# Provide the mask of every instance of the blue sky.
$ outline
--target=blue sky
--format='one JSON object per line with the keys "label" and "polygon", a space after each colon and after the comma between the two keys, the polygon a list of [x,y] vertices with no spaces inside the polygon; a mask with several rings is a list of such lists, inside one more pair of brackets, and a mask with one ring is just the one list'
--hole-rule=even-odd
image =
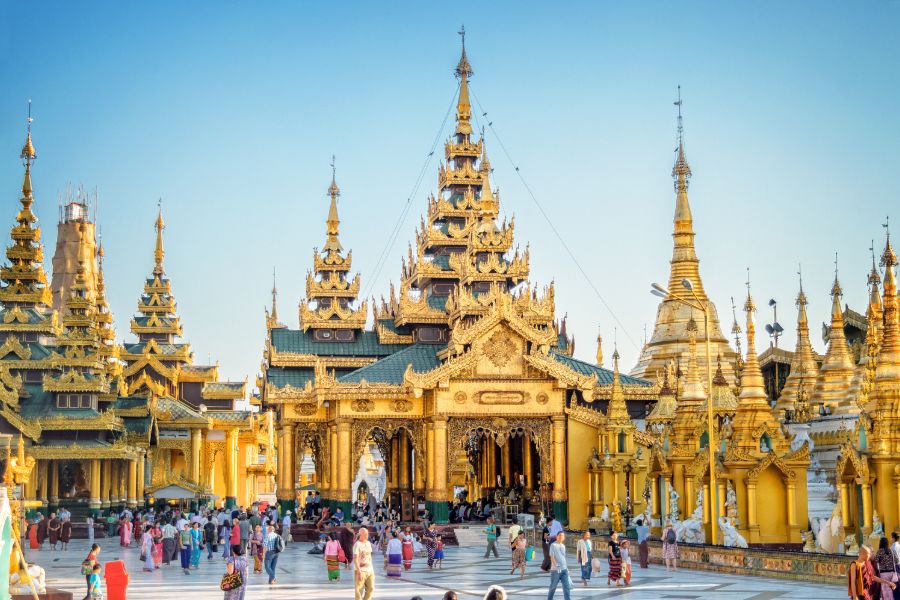
{"label": "blue sky", "polygon": [[[2,3],[0,14],[0,213],[11,226],[19,195],[26,100],[34,101],[35,188],[49,264],[55,240],[56,196],[69,182],[99,189],[109,295],[120,337],[130,338],[127,325],[152,262],[153,223],[157,198],[164,199],[167,263],[186,331],[199,363],[218,359],[228,378],[254,377],[261,356],[272,269],[277,268],[281,318],[294,327],[313,248],[324,242],[330,155],[336,154],[343,244],[351,249],[365,289],[377,297],[399,278],[400,259],[436,185],[437,163],[432,160],[382,272],[374,281],[375,264],[412,188],[457,86],[451,72],[458,58],[460,22],[465,22],[469,55],[476,73],[471,87],[527,183],[619,320],[618,342],[624,368],[635,363],[645,323],[651,329],[657,308],[648,283],[667,279],[674,200],[670,175],[675,137],[674,89],[683,86],[686,147],[694,175],[690,192],[704,283],[729,328],[731,295],[742,305],[748,265],[758,305],[777,298],[787,347],[792,347],[797,264],[802,262],[815,349],[823,351],[818,323],[828,318],[834,251],[838,252],[846,303],[864,309],[870,240],[882,248],[884,216],[896,211],[900,188],[900,2],[780,2],[390,3],[308,2],[284,3]],[[505,215],[515,215],[517,242],[531,245],[533,282],[556,282],[558,313],[567,313],[579,357],[592,359],[598,327],[610,343],[616,321],[588,286],[528,194],[491,131],[486,138]],[[757,319],[770,321],[768,308]]]}

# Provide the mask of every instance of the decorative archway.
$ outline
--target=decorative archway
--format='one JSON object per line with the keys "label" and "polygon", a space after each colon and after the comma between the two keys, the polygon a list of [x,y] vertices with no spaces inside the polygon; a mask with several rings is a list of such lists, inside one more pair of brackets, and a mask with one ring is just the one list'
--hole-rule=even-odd
{"label": "decorative archway", "polygon": [[[458,418],[454,417],[449,419],[448,426],[448,448],[455,448],[464,447],[473,431],[481,435],[486,436],[501,447],[505,445],[510,436],[520,435],[526,431],[530,435],[540,458],[541,468],[541,480],[545,482],[552,480],[551,429],[551,422],[549,418],[495,417],[489,420],[473,418]],[[453,453],[447,451],[447,466],[448,472],[452,469]]]}

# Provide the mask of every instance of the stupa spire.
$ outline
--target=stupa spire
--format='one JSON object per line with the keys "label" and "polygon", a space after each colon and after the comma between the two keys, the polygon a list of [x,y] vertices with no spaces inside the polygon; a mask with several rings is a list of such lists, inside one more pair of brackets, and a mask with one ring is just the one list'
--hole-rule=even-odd
{"label": "stupa spire", "polygon": [[613,376],[612,389],[609,404],[607,410],[607,424],[613,426],[627,426],[632,424],[627,409],[624,393],[621,382],[619,367],[619,352],[614,348],[613,359]]}
{"label": "stupa spire", "polygon": [[858,412],[857,402],[849,397],[849,392],[855,373],[851,352],[845,336],[843,316],[841,304],[842,290],[839,280],[836,253],[835,258],[835,277],[831,291],[832,300],[831,323],[827,350],[819,372],[812,398],[813,405],[824,404],[844,414]]}
{"label": "stupa spire", "polygon": [[155,262],[155,266],[153,271],[154,275],[161,275],[164,273],[163,262],[164,257],[163,238],[163,232],[165,225],[162,214],[161,205],[161,199],[158,203],[158,216],[155,223],[156,237],[154,256]]}
{"label": "stupa spire", "polygon": [[875,383],[875,396],[880,409],[896,414],[900,403],[900,307],[898,302],[896,272],[894,268],[898,263],[896,254],[892,246],[888,226],[886,222],[886,242],[880,265],[884,267],[883,308],[884,327],[877,361]]}
{"label": "stupa spire", "polygon": [[333,155],[331,164],[332,170],[332,180],[328,190],[328,194],[330,198],[330,203],[329,210],[326,222],[327,228],[327,240],[323,249],[329,252],[340,252],[343,250],[339,241],[339,229],[340,221],[337,208],[337,200],[340,195],[340,190],[336,183],[335,157]]}
{"label": "stupa spire", "polygon": [[465,42],[465,27],[463,25],[458,33],[461,37],[461,55],[455,71],[457,76],[460,80],[460,85],[457,106],[457,113],[456,117],[457,121],[456,134],[467,136],[472,133],[471,120],[471,107],[469,97],[468,80],[474,73],[466,55]]}
{"label": "stupa spire", "polygon": [[799,290],[796,300],[796,305],[798,310],[797,323],[797,337],[795,351],[792,359],[789,373],[776,404],[776,411],[795,410],[800,397],[801,388],[808,398],[813,389],[818,370],[815,358],[809,338],[809,328],[807,310],[808,301],[802,286],[802,270],[798,269],[799,285]]}
{"label": "stupa spire", "polygon": [[767,397],[765,391],[764,383],[756,352],[755,337],[755,320],[754,315],[756,307],[751,294],[749,277],[748,275],[747,288],[747,296],[744,306],[744,310],[746,314],[746,323],[745,327],[747,348],[741,379],[741,392],[739,398],[739,410],[748,407],[758,407],[763,406],[768,409]]}
{"label": "stupa spire", "polygon": [[691,317],[686,328],[689,334],[689,351],[687,372],[683,386],[683,390],[680,399],[683,404],[699,405],[704,402],[707,396],[701,380],[699,368],[697,361],[697,347],[696,340],[698,329],[696,321]]}
{"label": "stupa spire", "polygon": [[602,337],[601,333],[598,330],[597,339],[597,347],[596,362],[597,366],[602,366],[603,362]]}

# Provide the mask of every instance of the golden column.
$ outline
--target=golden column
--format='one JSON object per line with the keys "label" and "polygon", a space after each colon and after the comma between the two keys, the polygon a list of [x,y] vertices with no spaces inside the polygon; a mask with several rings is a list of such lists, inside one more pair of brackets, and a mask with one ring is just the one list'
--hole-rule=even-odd
{"label": "golden column", "polygon": [[533,488],[533,483],[532,481],[533,473],[531,439],[531,434],[527,432],[523,436],[522,440],[523,444],[523,469],[525,477],[525,490],[530,492]]}
{"label": "golden column", "polygon": [[[432,497],[434,489],[434,463],[433,461],[434,447],[433,426],[431,422],[426,422],[425,427],[426,446],[425,451],[426,475],[425,490],[426,498]],[[900,497],[900,483],[898,483],[898,497]]]}
{"label": "golden column", "polygon": [[277,445],[278,449],[277,456],[277,473],[276,477],[277,491],[277,495],[279,499],[283,499],[284,495],[283,492],[285,488],[285,453],[284,432],[284,426],[278,430]]}
{"label": "golden column", "polygon": [[238,474],[237,469],[238,455],[238,442],[239,432],[237,428],[229,429],[226,435],[226,482],[227,487],[225,504],[226,508],[233,508],[237,503]]}
{"label": "golden column", "polygon": [[553,494],[553,514],[564,522],[568,520],[566,484],[566,436],[565,417],[560,415],[552,417],[553,464],[552,469],[554,479]]}
{"label": "golden column", "polygon": [[117,473],[116,480],[117,503],[121,505],[125,504],[127,500],[127,496],[126,492],[127,486],[127,471],[124,460],[116,460],[116,469]]}
{"label": "golden column", "polygon": [[511,447],[512,439],[507,435],[501,448],[502,474],[506,486],[511,487],[513,483],[512,481],[511,464]]}
{"label": "golden column", "polygon": [[144,504],[145,482],[145,468],[146,458],[144,452],[141,452],[138,457],[137,462],[136,485],[136,500],[142,505]]}
{"label": "golden column", "polygon": [[390,474],[390,478],[389,485],[390,489],[399,489],[400,485],[400,470],[399,466],[400,454],[399,433],[391,438]]}
{"label": "golden column", "polygon": [[199,428],[193,428],[191,431],[191,444],[190,449],[191,453],[190,462],[190,478],[193,483],[199,485],[201,482],[201,450],[203,446],[203,441],[202,430]]}
{"label": "golden column", "polygon": [[128,474],[127,501],[128,507],[135,507],[137,504],[137,461],[134,459],[129,459],[127,463],[128,468],[127,472]]}
{"label": "golden column", "polygon": [[433,417],[433,471],[434,475],[433,494],[429,501],[429,510],[432,514],[434,521],[438,523],[447,523],[449,514],[447,505],[448,495],[447,484],[448,480],[447,475],[447,417],[440,415]]}
{"label": "golden column", "polygon": [[398,465],[399,473],[399,488],[403,490],[410,490],[410,475],[409,452],[409,441],[408,434],[402,430],[398,433],[399,437],[399,466]]}
{"label": "golden column", "polygon": [[111,478],[111,461],[105,458],[102,462],[101,489],[101,508],[110,508],[110,494],[112,485]]}
{"label": "golden column", "polygon": [[296,496],[296,481],[297,477],[296,468],[296,457],[295,430],[292,423],[283,427],[283,443],[284,483],[284,487],[282,499],[287,500],[292,511],[296,508],[295,504]]}
{"label": "golden column", "polygon": [[331,450],[330,454],[329,481],[330,499],[335,499],[339,487],[338,478],[338,464],[340,459],[338,447],[338,442],[337,429],[336,425],[329,426],[329,437]]}
{"label": "golden column", "polygon": [[99,459],[92,459],[90,462],[90,490],[89,507],[92,513],[96,513],[101,507],[101,465]]}
{"label": "golden column", "polygon": [[38,463],[38,474],[39,482],[38,499],[46,506],[48,503],[48,494],[49,486],[48,484],[49,460],[40,460]]}
{"label": "golden column", "polygon": [[341,418],[337,423],[337,433],[340,462],[338,466],[338,481],[336,497],[338,503],[344,510],[345,514],[349,515],[350,511],[350,501],[351,497],[353,450],[351,447],[351,425],[349,420]]}
{"label": "golden column", "polygon": [[57,461],[48,461],[48,479],[49,485],[48,500],[48,504],[54,506],[58,505],[58,466]]}

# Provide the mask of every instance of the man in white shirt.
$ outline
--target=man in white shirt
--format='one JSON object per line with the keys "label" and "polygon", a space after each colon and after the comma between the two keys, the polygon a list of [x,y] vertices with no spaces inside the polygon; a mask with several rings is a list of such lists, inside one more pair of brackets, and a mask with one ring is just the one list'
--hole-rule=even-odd
{"label": "man in white shirt", "polygon": [[374,570],[372,562],[372,555],[373,551],[371,543],[368,541],[369,533],[367,529],[364,528],[359,530],[359,538],[353,547],[353,562],[356,567],[354,583],[355,585],[355,600],[371,600],[374,590]]}
{"label": "man in white shirt", "polygon": [[566,559],[565,533],[561,532],[557,534],[554,542],[550,545],[551,573],[551,580],[548,592],[548,600],[553,600],[557,586],[562,582],[564,600],[570,600],[571,590],[571,581],[569,577]]}
{"label": "man in white shirt", "polygon": [[522,529],[518,522],[517,517],[513,517],[512,521],[513,523],[510,527],[508,531],[508,543],[511,549],[512,548],[518,536]]}
{"label": "man in white shirt", "polygon": [[291,527],[292,523],[291,518],[291,511],[287,510],[284,517],[282,521],[282,536],[286,546],[291,540]]}

